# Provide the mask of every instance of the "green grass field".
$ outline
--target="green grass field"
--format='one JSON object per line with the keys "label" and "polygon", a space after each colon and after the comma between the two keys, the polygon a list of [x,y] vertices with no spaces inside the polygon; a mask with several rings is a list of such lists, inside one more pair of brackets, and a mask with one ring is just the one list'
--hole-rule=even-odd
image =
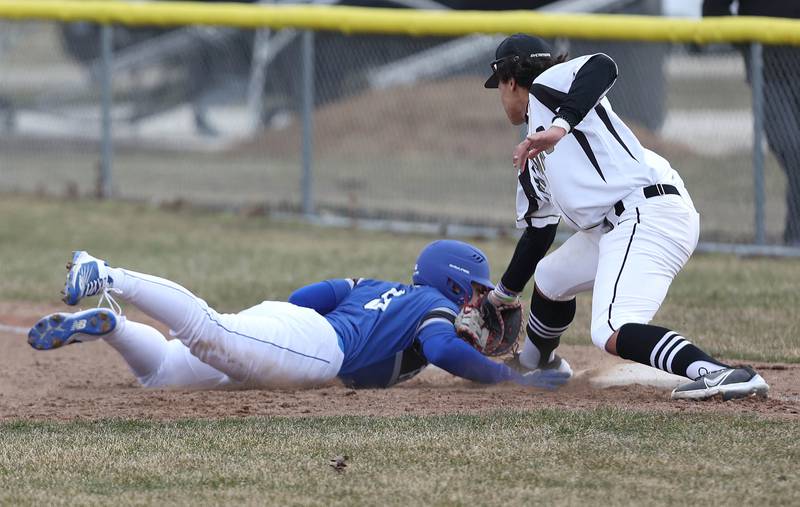
{"label": "green grass field", "polygon": [[[163,423],[124,421],[54,424],[7,424],[0,427],[0,503],[10,505],[89,504],[296,505],[531,505],[537,503],[561,505],[653,505],[741,503],[788,504],[796,500],[798,448],[785,444],[800,437],[798,425],[750,418],[658,415],[611,410],[576,412],[545,410],[531,413],[501,412],[483,416],[453,416],[385,418],[339,417],[298,419],[274,418]],[[330,458],[347,455],[347,468],[339,474],[328,465]]]}
{"label": "green grass field", "polygon": [[[131,420],[84,422],[14,422],[0,424],[0,504],[208,504],[529,505],[537,501],[555,504],[657,505],[735,502],[787,505],[797,502],[800,428],[794,419],[773,419],[746,415],[643,412],[623,409],[585,410],[567,408],[471,415],[400,417],[257,418],[166,422]],[[176,279],[222,310],[236,310],[265,299],[281,299],[302,284],[336,276],[363,276],[408,280],[417,251],[433,238],[315,227],[263,218],[191,210],[165,211],[139,205],[90,201],[69,202],[0,194],[0,301],[37,304],[57,302],[71,249],[86,249],[119,265]],[[800,362],[800,325],[795,313],[800,303],[800,260],[699,255],[695,257],[677,279],[656,321],[681,330],[712,352],[731,359]],[[515,246],[511,239],[476,243],[488,253],[498,277]],[[579,298],[579,314],[564,341],[588,345],[589,297]],[[347,471],[338,474],[327,465],[330,458],[349,455]]]}

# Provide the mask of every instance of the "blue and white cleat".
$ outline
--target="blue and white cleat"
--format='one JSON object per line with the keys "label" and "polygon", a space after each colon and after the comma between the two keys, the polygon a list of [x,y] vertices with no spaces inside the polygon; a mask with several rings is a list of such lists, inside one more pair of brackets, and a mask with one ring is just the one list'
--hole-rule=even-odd
{"label": "blue and white cleat", "polygon": [[95,258],[84,251],[75,251],[71,260],[67,265],[68,273],[65,286],[62,292],[64,303],[71,306],[77,305],[83,298],[105,293],[109,286],[108,267],[105,262]]}
{"label": "blue and white cleat", "polygon": [[54,313],[39,320],[30,330],[28,334],[28,343],[37,350],[48,350],[58,348],[73,343],[94,340],[112,331],[116,328],[118,320],[117,316],[112,310],[105,308],[96,308],[74,313]]}

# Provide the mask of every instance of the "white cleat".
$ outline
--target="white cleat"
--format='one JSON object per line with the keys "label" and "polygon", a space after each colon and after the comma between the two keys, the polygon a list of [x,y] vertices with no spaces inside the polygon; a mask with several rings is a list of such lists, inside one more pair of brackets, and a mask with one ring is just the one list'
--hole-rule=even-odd
{"label": "white cleat", "polygon": [[742,368],[727,368],[706,374],[691,382],[681,385],[674,389],[671,395],[672,399],[685,399],[702,400],[721,395],[723,400],[728,400],[756,396],[766,397],[770,387],[759,374],[749,367]]}

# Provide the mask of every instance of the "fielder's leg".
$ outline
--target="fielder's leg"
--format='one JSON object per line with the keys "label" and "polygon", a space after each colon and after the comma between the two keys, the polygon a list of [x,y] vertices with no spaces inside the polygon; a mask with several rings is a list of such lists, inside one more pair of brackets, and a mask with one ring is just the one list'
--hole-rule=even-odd
{"label": "fielder's leg", "polygon": [[599,234],[579,232],[572,236],[553,252],[546,256],[539,262],[534,276],[535,286],[531,301],[531,307],[526,332],[528,338],[520,354],[520,363],[528,369],[540,368],[553,363],[558,358],[554,351],[560,345],[560,337],[574,319],[576,304],[575,295],[592,288],[597,261]]}
{"label": "fielder's leg", "polygon": [[532,297],[529,317],[526,327],[526,334],[528,339],[520,355],[520,363],[529,368],[545,367],[556,360],[555,350],[560,344],[560,337],[566,330],[574,318],[576,307],[575,296],[566,301],[552,300],[544,297],[536,285]]}
{"label": "fielder's leg", "polygon": [[720,392],[727,397],[740,397],[756,392],[766,392],[768,386],[753,370],[733,369],[705,353],[678,333],[665,328],[648,324],[662,303],[673,279],[688,260],[696,245],[699,231],[699,217],[687,199],[669,195],[644,201],[637,207],[625,211],[615,229],[604,235],[600,242],[599,262],[593,297],[592,340],[598,347],[630,360],[692,379],[697,379],[702,384],[681,386],[673,394],[673,398],[707,398]]}
{"label": "fielder's leg", "polygon": [[[593,301],[592,340],[598,347],[626,358],[676,374],[696,378],[702,368],[704,373],[724,369],[727,365],[712,360],[678,334],[663,328],[648,325],[665,298],[671,282],[688,260],[696,245],[699,223],[697,213],[687,206],[679,206],[680,196],[663,196],[645,201],[623,213],[616,228],[604,235],[600,242],[600,254]],[[687,355],[698,360],[690,369],[686,359]]]}

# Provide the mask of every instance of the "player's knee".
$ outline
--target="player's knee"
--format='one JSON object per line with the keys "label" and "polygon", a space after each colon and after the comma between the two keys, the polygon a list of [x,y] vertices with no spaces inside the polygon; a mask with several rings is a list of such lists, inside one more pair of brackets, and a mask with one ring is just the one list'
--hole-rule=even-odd
{"label": "player's knee", "polygon": [[236,327],[238,316],[231,314],[221,314],[217,312],[212,308],[208,307],[204,312],[196,312],[187,316],[182,325],[171,331],[172,335],[177,338],[186,346],[190,348],[203,347],[202,343],[206,343],[215,340],[219,336],[228,333],[228,330]]}
{"label": "player's knee", "polygon": [[609,326],[607,322],[601,322],[603,323],[592,324],[591,335],[593,344],[605,352],[606,349],[606,344],[614,332]]}
{"label": "player's knee", "polygon": [[545,256],[538,264],[535,271],[534,278],[537,290],[541,295],[550,300],[558,300],[560,292],[559,285],[559,271],[555,265],[551,256]]}
{"label": "player's knee", "polygon": [[175,384],[174,379],[177,371],[175,358],[181,356],[186,348],[180,340],[167,340],[162,350],[160,361],[152,363],[150,371],[141,372],[137,378],[142,387],[151,388],[177,387],[180,384]]}

